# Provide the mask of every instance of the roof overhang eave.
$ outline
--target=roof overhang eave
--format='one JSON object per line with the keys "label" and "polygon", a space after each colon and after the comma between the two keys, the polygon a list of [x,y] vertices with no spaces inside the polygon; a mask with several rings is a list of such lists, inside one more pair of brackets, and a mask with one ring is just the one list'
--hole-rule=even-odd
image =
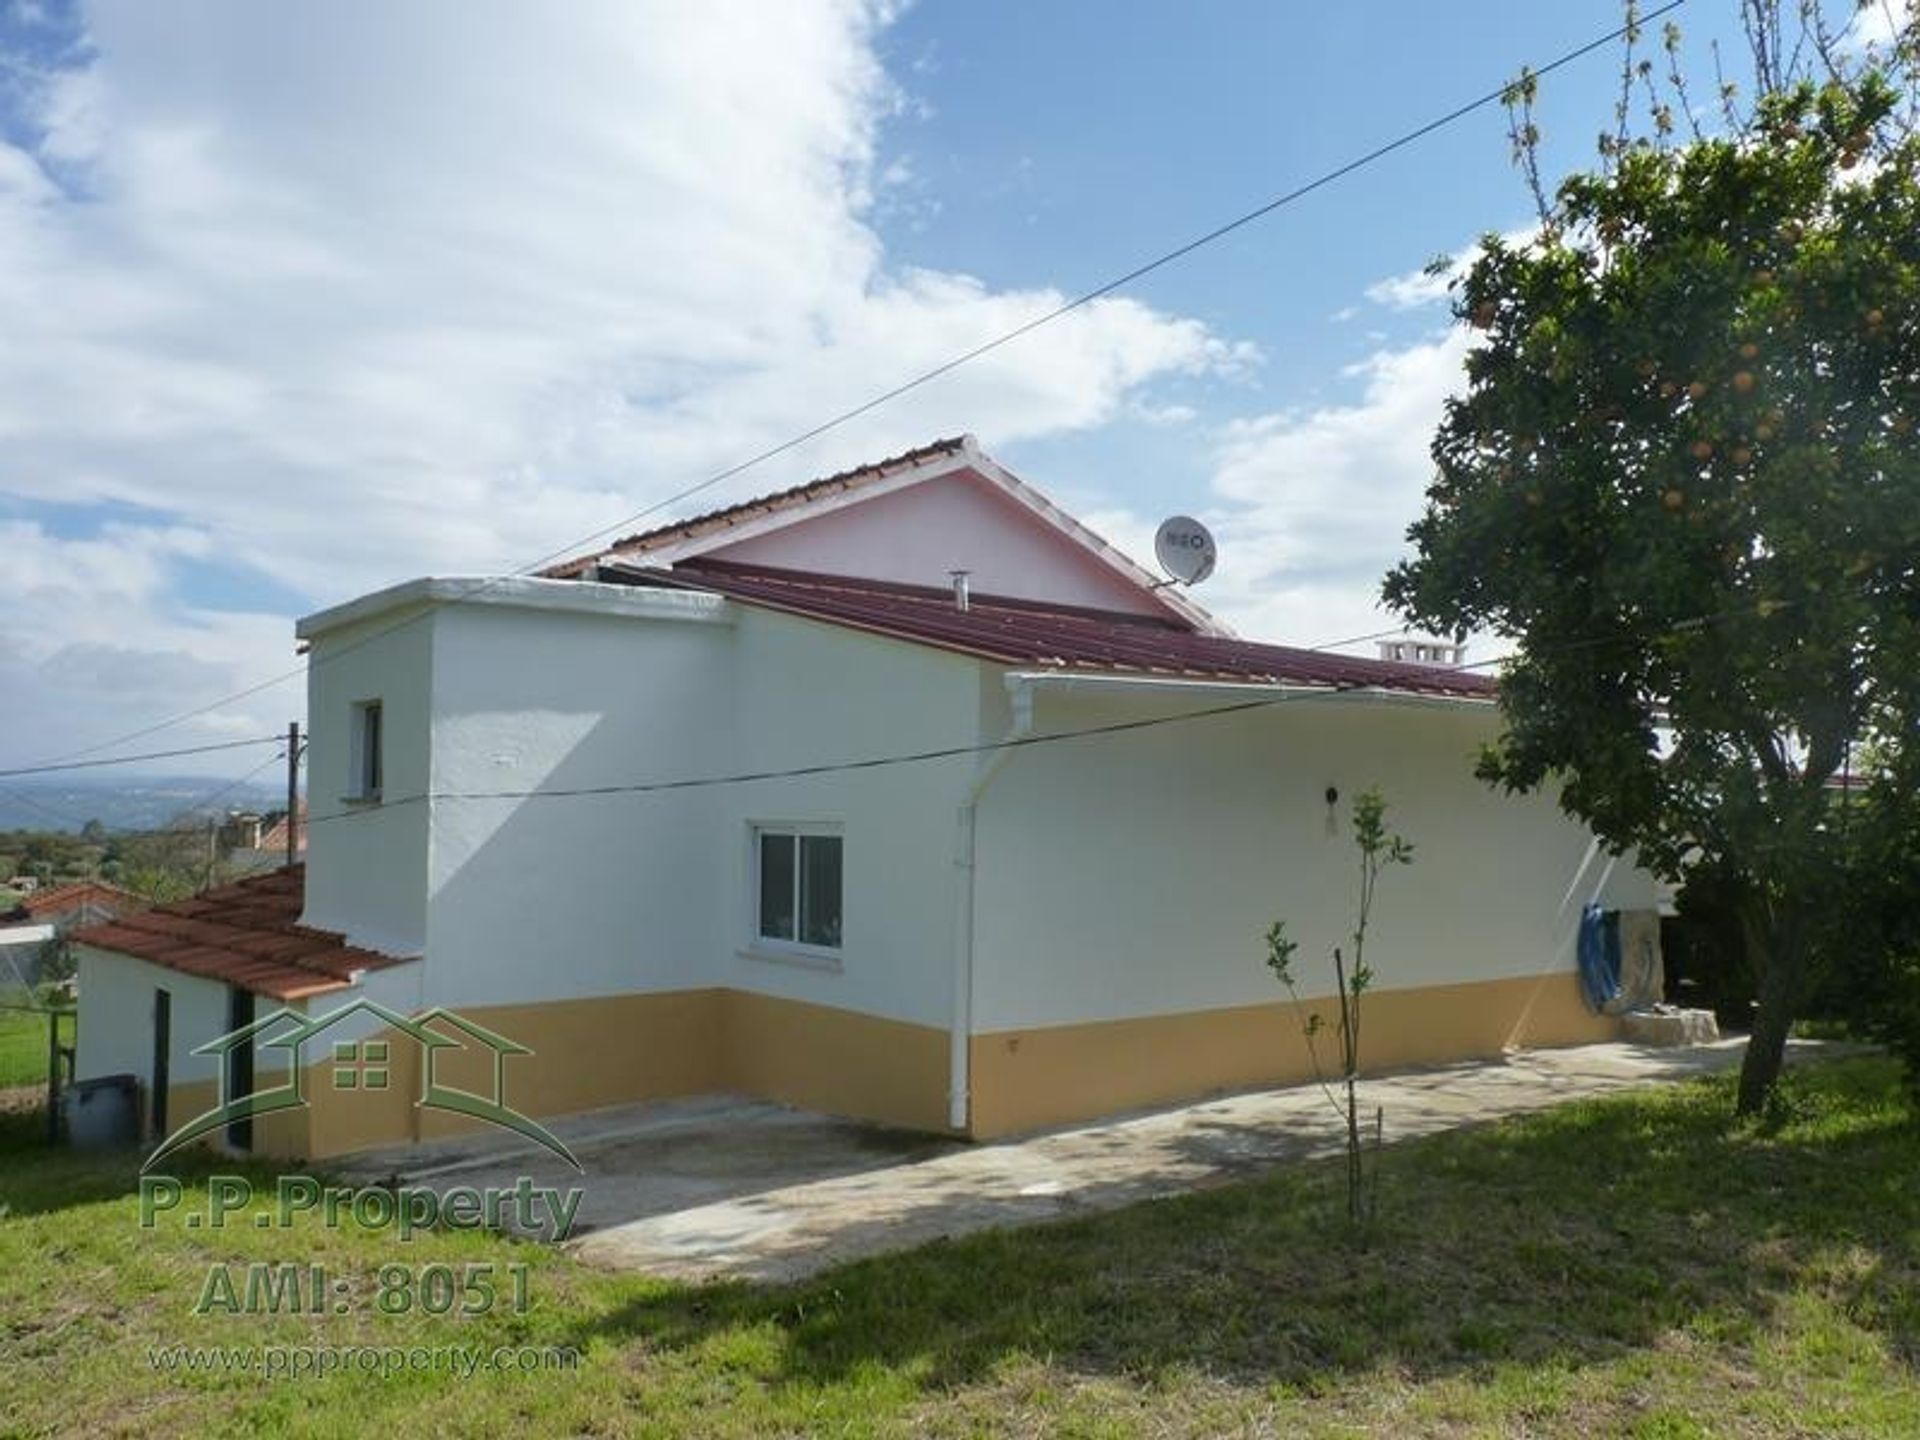
{"label": "roof overhang eave", "polygon": [[1199,697],[1246,697],[1269,695],[1278,698],[1317,698],[1339,703],[1401,705],[1429,708],[1485,710],[1495,706],[1494,696],[1406,690],[1381,686],[1344,686],[1320,683],[1214,678],[1065,669],[1017,669],[1006,672],[1005,683],[1010,690],[1043,686],[1048,689],[1105,692],[1118,696],[1133,694],[1159,694]]}
{"label": "roof overhang eave", "polygon": [[473,576],[420,577],[300,618],[295,627],[296,639],[309,642],[331,631],[399,611],[459,605],[483,605],[610,615],[644,619],[728,623],[727,608],[719,598],[690,592],[641,591],[631,586],[519,576]]}

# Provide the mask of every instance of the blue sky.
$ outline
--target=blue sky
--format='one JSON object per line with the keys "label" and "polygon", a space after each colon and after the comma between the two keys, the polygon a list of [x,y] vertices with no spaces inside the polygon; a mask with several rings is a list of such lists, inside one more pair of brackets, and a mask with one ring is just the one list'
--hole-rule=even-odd
{"label": "blue sky", "polygon": [[[1338,6],[992,3],[910,8],[881,44],[889,66],[925,108],[889,126],[881,160],[911,167],[909,193],[878,227],[901,261],[974,273],[997,285],[1053,284],[1079,291],[1496,86],[1522,64],[1557,57],[1620,23],[1618,0],[1482,0],[1455,6],[1390,3]],[[1352,367],[1390,342],[1429,333],[1446,318],[1435,308],[1398,312],[1364,304],[1367,287],[1457,249],[1481,232],[1525,226],[1531,205],[1510,162],[1504,110],[1492,106],[1141,283],[1133,293],[1260,345],[1265,361],[1241,388],[1188,385],[1180,397],[1216,421],[1254,407],[1312,407],[1353,395]],[[1170,470],[1183,486],[1204,487],[1209,458],[1182,433],[1139,425],[1113,427],[1095,450],[1080,436],[1013,446],[1008,457],[1044,473],[1053,463],[1096,454],[1120,494],[1149,509],[1164,499]],[[1611,47],[1551,77],[1543,102],[1550,156],[1561,167],[1583,164],[1618,92],[1618,55]],[[1709,39],[1741,45],[1733,5],[1694,2],[1678,16],[1704,60]]]}
{"label": "blue sky", "polygon": [[[342,3],[309,7],[0,1],[0,393],[0,765],[33,762],[198,705],[292,667],[292,617],[413,574],[492,572],[525,563],[1004,329],[1615,25],[1614,0],[1344,6],[930,3],[880,12],[855,0],[796,0],[786,5]],[[712,493],[729,501],[960,429],[1131,549],[1174,510],[1207,517],[1224,544],[1221,573],[1202,597],[1249,635],[1310,644],[1383,626],[1372,595],[1419,503],[1426,437],[1457,374],[1462,340],[1433,296],[1394,287],[1433,256],[1530,217],[1498,108],[1490,108],[877,415]],[[1619,59],[1611,49],[1549,79],[1542,111],[1555,167],[1585,162],[1614,101]],[[165,732],[174,744],[275,731],[302,706],[297,683]],[[1734,0],[1695,0],[1681,14],[1702,65],[1708,37],[1736,42]]]}

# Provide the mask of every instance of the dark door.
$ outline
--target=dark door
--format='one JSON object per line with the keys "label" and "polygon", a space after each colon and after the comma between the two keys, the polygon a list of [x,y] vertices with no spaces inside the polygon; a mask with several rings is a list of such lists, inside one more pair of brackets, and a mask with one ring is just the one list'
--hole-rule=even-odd
{"label": "dark door", "polygon": [[[226,1058],[227,1069],[224,1099],[229,1102],[251,1095],[254,1083],[254,1046],[250,1038],[228,1050]],[[255,995],[236,986],[229,986],[228,1034],[253,1024],[255,1017]],[[227,1141],[236,1150],[250,1150],[252,1142],[252,1116],[244,1115],[228,1122]]]}
{"label": "dark door", "polygon": [[170,991],[156,988],[153,1012],[153,1044],[150,1103],[152,1132],[157,1140],[168,1133],[168,1096],[170,1081]]}

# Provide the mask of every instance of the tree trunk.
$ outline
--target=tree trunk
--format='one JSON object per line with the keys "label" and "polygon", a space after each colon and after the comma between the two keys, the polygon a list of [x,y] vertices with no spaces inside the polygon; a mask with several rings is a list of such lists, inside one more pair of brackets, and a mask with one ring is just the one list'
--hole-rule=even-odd
{"label": "tree trunk", "polygon": [[1786,1040],[1797,1013],[1805,962],[1805,948],[1797,924],[1770,924],[1762,916],[1748,913],[1742,915],[1746,949],[1755,977],[1758,1002],[1740,1076],[1736,1113],[1747,1117],[1761,1112],[1772,1094],[1782,1069]]}

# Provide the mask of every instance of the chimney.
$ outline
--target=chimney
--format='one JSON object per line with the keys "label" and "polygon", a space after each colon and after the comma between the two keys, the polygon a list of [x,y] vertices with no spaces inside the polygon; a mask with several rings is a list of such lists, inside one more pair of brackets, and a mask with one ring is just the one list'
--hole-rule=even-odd
{"label": "chimney", "polygon": [[970,571],[962,569],[956,569],[949,572],[951,580],[954,603],[956,610],[963,613],[970,610]]}
{"label": "chimney", "polygon": [[1404,664],[1432,667],[1456,668],[1465,664],[1466,644],[1462,641],[1445,641],[1404,633],[1399,638],[1379,641],[1378,650],[1380,660]]}

